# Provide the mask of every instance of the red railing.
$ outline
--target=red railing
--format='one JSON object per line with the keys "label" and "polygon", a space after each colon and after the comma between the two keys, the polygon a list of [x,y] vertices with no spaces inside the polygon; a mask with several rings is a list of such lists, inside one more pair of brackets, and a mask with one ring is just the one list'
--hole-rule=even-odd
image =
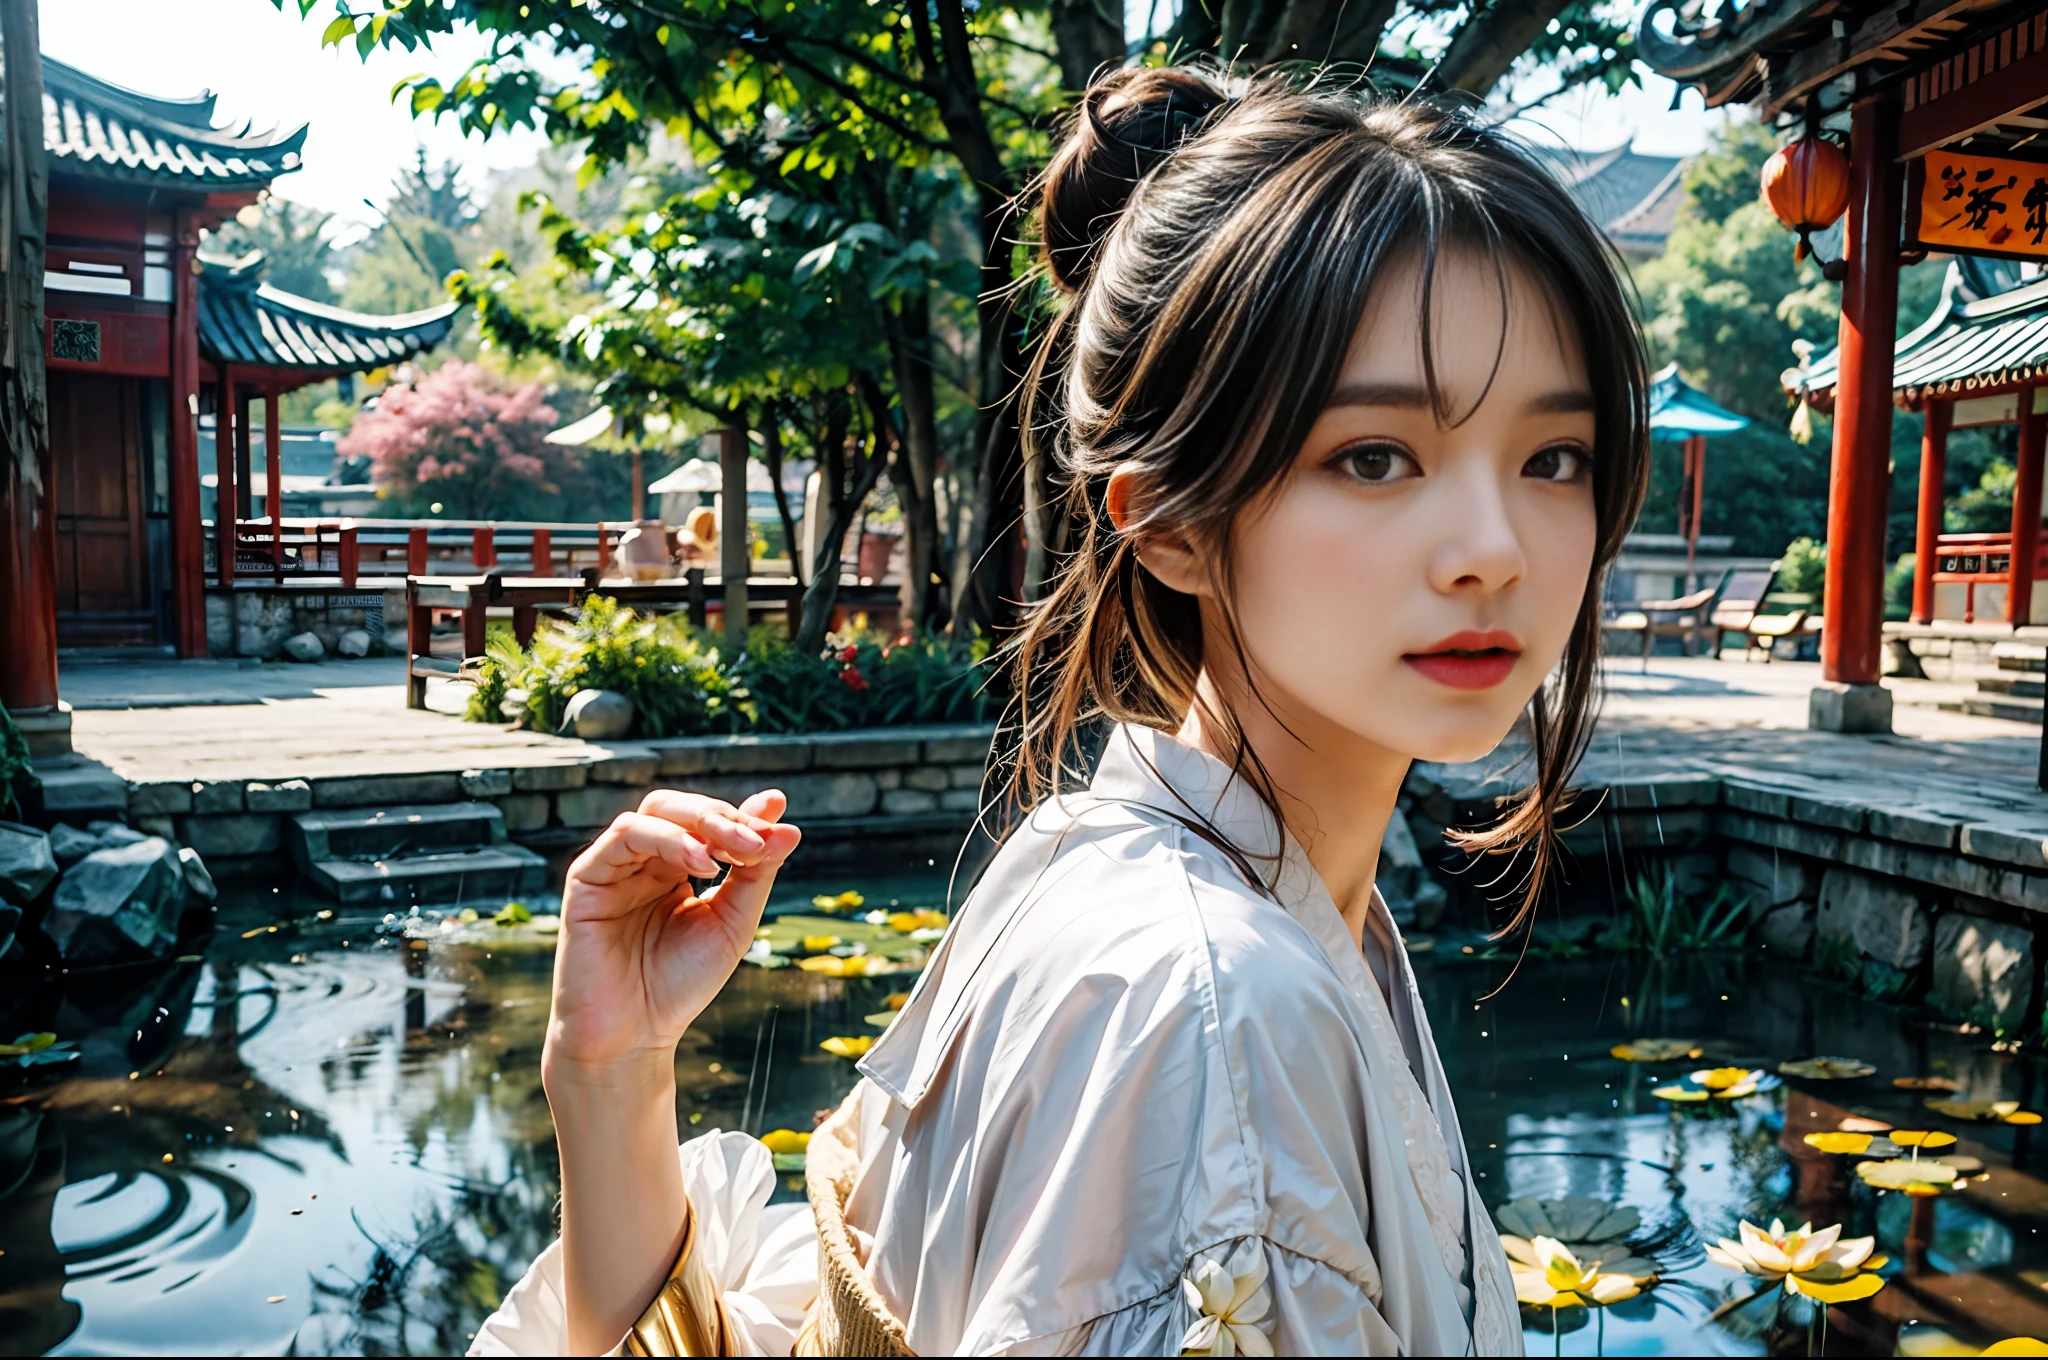
{"label": "red railing", "polygon": [[220,569],[215,536],[208,534],[207,578],[214,585],[292,584],[353,590],[360,585],[401,587],[407,575],[472,575],[498,567],[516,575],[572,577],[589,567],[607,571],[619,536],[629,524],[509,523],[268,517],[236,521],[233,564],[225,575]]}
{"label": "red railing", "polygon": [[[1951,533],[1938,536],[1935,566],[1932,578],[1936,584],[1963,584],[1966,588],[1963,621],[1976,622],[1975,593],[1979,584],[2009,584],[2011,572],[2012,536],[2009,531],[1988,533]],[[2048,580],[2048,539],[2044,539],[2038,550],[2033,579],[2038,584]]]}

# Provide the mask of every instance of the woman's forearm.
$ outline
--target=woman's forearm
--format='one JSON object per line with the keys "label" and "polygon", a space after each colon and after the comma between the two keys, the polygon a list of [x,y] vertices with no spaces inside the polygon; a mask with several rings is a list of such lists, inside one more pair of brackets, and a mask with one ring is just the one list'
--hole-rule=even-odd
{"label": "woman's forearm", "polygon": [[597,1070],[544,1057],[544,1083],[556,1126],[562,1174],[562,1241],[569,1344],[573,1354],[600,1354],[616,1345],[660,1290],[680,1248],[688,1211],[678,1162],[673,1055],[647,1054]]}

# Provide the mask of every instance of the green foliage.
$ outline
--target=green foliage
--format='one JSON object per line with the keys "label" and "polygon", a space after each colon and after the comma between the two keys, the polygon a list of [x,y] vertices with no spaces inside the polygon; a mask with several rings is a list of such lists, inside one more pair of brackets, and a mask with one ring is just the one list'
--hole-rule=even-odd
{"label": "green foliage", "polygon": [[1785,548],[1779,562],[1778,572],[1772,587],[1776,592],[1807,594],[1818,600],[1824,593],[1826,566],[1826,546],[1810,537],[1801,537],[1791,541]]}
{"label": "green foliage", "polygon": [[1620,944],[1658,956],[1677,952],[1739,945],[1747,930],[1746,900],[1724,881],[1705,902],[1696,902],[1680,892],[1674,868],[1666,862],[1636,874],[1624,892],[1625,917],[1619,928]]}
{"label": "green foliage", "polygon": [[645,619],[606,597],[592,596],[572,623],[553,623],[535,635],[531,648],[520,649],[508,634],[493,634],[466,715],[471,721],[501,721],[507,696],[526,695],[516,708],[533,728],[555,731],[571,697],[585,688],[614,690],[634,701],[638,735],[649,737],[748,732],[804,732],[985,719],[995,709],[994,701],[983,692],[981,664],[989,652],[983,641],[963,650],[938,639],[889,638],[861,628],[831,638],[827,651],[809,656],[765,629],[755,629],[744,649],[726,654],[707,636],[694,635],[680,616]]}
{"label": "green foliage", "polygon": [[2009,530],[2012,523],[2012,507],[2017,480],[2016,467],[2011,462],[1995,457],[1983,471],[1976,485],[1948,502],[1945,512],[1945,529],[1950,532],[1999,532]]}
{"label": "green foliage", "polygon": [[1887,571],[1884,586],[1884,599],[1885,617],[1889,620],[1902,620],[1910,617],[1917,552],[1902,553]]}

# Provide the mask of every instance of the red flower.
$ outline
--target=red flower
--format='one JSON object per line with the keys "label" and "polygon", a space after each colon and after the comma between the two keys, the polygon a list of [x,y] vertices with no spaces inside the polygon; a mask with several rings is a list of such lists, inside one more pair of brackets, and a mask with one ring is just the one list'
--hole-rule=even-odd
{"label": "red flower", "polygon": [[858,650],[857,645],[849,644],[840,651],[838,659],[850,666],[856,659]]}
{"label": "red flower", "polygon": [[856,692],[863,692],[869,688],[869,683],[856,666],[849,664],[839,673],[839,679],[851,689]]}

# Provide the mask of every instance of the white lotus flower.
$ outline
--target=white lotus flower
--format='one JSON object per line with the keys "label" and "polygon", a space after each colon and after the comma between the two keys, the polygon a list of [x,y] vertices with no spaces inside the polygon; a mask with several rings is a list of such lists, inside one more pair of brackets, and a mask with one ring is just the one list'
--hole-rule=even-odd
{"label": "white lotus flower", "polygon": [[1271,1342],[1260,1324],[1270,1311],[1271,1299],[1267,1285],[1268,1267],[1260,1238],[1245,1238],[1224,1262],[1207,1255],[1198,1257],[1181,1279],[1184,1297],[1198,1316],[1181,1341],[1183,1355],[1272,1357],[1275,1353]]}

